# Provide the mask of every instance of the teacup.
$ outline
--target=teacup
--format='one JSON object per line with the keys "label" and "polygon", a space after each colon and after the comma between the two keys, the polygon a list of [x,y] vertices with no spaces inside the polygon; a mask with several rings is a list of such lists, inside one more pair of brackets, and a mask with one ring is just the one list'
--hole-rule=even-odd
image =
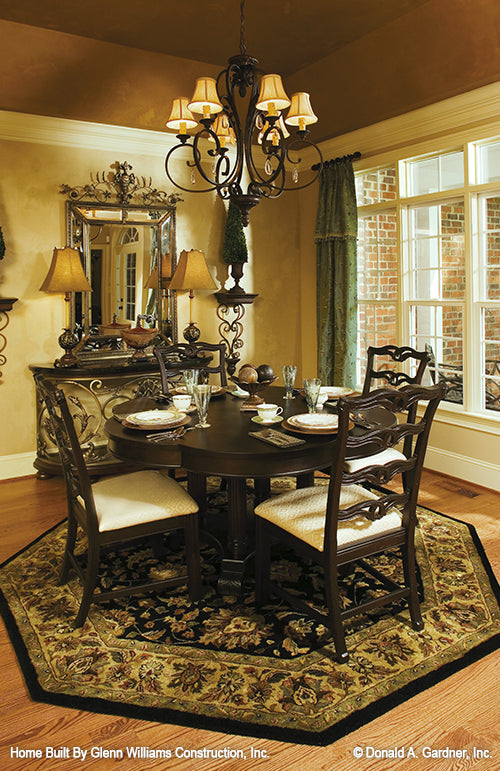
{"label": "teacup", "polygon": [[191,395],[180,395],[173,395],[172,400],[173,404],[176,409],[181,412],[186,412],[191,404]]}
{"label": "teacup", "polygon": [[269,403],[263,403],[258,405],[257,410],[259,418],[265,423],[271,422],[279,415],[283,412],[283,408],[275,404]]}

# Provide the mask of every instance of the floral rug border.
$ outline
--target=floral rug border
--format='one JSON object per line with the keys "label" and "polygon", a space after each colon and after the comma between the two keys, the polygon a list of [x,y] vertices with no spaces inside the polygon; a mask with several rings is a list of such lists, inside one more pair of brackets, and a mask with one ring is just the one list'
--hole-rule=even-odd
{"label": "floral rug border", "polygon": [[[476,574],[488,579],[491,589],[491,595],[486,592],[486,601],[491,615],[492,627],[477,633],[473,644],[466,651],[464,643],[455,645],[453,650],[449,650],[441,665],[430,669],[428,661],[421,667],[418,676],[411,680],[403,673],[396,691],[386,692],[393,680],[379,690],[376,700],[354,711],[345,703],[340,706],[338,718],[333,725],[321,724],[321,719],[312,722],[310,731],[305,729],[304,715],[293,717],[293,704],[285,726],[279,723],[283,716],[277,716],[275,721],[269,715],[266,723],[260,725],[252,720],[252,710],[242,711],[241,720],[234,719],[234,709],[229,703],[225,714],[219,703],[216,709],[188,697],[184,701],[172,700],[169,707],[159,706],[159,699],[153,694],[144,694],[143,703],[132,704],[104,699],[94,695],[92,687],[83,696],[81,686],[73,693],[50,692],[43,687],[26,646],[22,631],[18,627],[4,594],[0,591],[0,608],[32,698],[37,701],[94,712],[112,714],[162,723],[170,723],[229,733],[321,746],[334,741],[498,648],[500,627],[499,614],[500,589],[474,527],[460,520],[421,508],[422,514],[426,512],[461,526],[471,539],[474,550],[468,552]],[[309,685],[306,674],[300,676],[300,671],[314,668],[315,663],[324,658],[326,650],[332,656],[333,646],[327,646],[321,651],[315,651],[295,660],[277,660],[252,658],[250,663],[242,654],[226,654],[228,666],[261,666],[272,680],[273,674],[285,668],[292,676],[294,672],[300,677],[291,680],[294,689],[303,687],[305,693]],[[25,553],[61,525],[56,525],[4,563],[0,569],[4,569],[20,555]],[[425,597],[423,608],[424,615],[434,589],[427,579],[428,569],[423,570]],[[211,656],[207,651],[192,649],[190,653],[191,659],[209,660]],[[394,619],[388,618],[378,622],[379,635],[389,631]],[[354,632],[349,644],[356,643],[356,636],[363,633]],[[346,673],[350,665],[336,665]],[[179,652],[185,659],[187,650],[183,646]],[[169,655],[175,656],[175,646],[170,646]],[[217,660],[217,654],[213,654],[214,666]],[[99,636],[97,624],[94,631]],[[143,648],[153,647],[146,643]],[[163,697],[163,704],[169,701]]]}

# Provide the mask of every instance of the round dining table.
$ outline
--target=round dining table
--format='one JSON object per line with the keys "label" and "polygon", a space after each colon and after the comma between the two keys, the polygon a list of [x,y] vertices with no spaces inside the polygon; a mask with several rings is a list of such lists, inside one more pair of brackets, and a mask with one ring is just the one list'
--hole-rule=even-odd
{"label": "round dining table", "polygon": [[[175,440],[153,441],[147,437],[153,432],[129,427],[123,424],[123,418],[133,412],[162,408],[153,398],[143,398],[123,403],[105,423],[110,452],[122,461],[136,465],[164,469],[183,469],[187,472],[188,490],[199,504],[202,514],[206,505],[206,478],[210,475],[222,477],[227,485],[228,515],[226,540],[218,585],[220,593],[240,594],[246,565],[253,551],[247,514],[247,479],[253,479],[257,501],[270,494],[270,477],[290,475],[296,477],[298,487],[313,484],[314,471],[331,466],[335,462],[336,448],[336,433],[305,433],[288,430],[282,426],[288,417],[307,412],[306,400],[299,393],[294,399],[284,399],[284,388],[270,385],[264,392],[265,400],[283,407],[283,423],[276,422],[269,427],[304,441],[292,447],[275,446],[253,437],[251,433],[267,428],[254,422],[257,412],[242,409],[243,400],[227,392],[211,398],[208,413],[209,428],[193,428]],[[190,415],[191,421],[189,428],[197,423],[197,416],[195,412]]]}

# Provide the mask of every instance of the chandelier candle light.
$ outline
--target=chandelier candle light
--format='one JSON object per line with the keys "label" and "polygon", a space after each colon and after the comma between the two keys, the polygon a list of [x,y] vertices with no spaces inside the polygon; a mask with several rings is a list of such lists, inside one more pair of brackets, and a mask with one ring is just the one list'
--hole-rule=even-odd
{"label": "chandelier candle light", "polygon": [[[221,198],[230,200],[240,208],[244,225],[248,224],[250,210],[263,198],[277,198],[283,191],[301,189],[313,183],[318,177],[323,164],[321,150],[308,138],[309,132],[307,127],[318,120],[311,107],[309,93],[301,92],[288,97],[278,74],[264,74],[257,68],[258,60],[247,55],[244,37],[244,0],[241,5],[240,54],[229,58],[228,66],[217,78],[203,77],[197,79],[193,98],[181,97],[174,99],[167,127],[176,131],[179,143],[170,149],[165,160],[166,173],[170,181],[177,187],[188,192],[205,192],[216,191]],[[172,177],[172,157],[177,150],[188,147],[192,149],[192,159],[186,162],[191,171],[191,182],[196,185],[196,172],[203,181],[204,187],[189,190]],[[310,147],[319,160],[311,177],[311,164],[307,163],[309,171],[307,179],[299,185],[299,167],[302,160],[298,153]],[[202,141],[208,139],[205,161]],[[285,124],[296,129],[291,137]],[[248,180],[247,191],[243,190],[243,179]],[[195,133],[191,137],[187,132],[194,129]],[[282,112],[288,110],[284,120]]]}

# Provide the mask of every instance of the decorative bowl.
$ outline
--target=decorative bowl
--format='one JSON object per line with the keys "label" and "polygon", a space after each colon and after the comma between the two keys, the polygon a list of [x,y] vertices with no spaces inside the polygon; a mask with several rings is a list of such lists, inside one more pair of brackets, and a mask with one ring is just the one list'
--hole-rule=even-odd
{"label": "decorative bowl", "polygon": [[135,350],[131,360],[133,362],[147,358],[145,350],[152,342],[158,333],[158,329],[146,329],[139,326],[134,327],[134,328],[122,330],[121,335],[126,344]]}
{"label": "decorative bowl", "polygon": [[245,391],[249,394],[249,398],[244,401],[242,405],[242,409],[250,409],[255,408],[260,404],[266,401],[258,395],[258,394],[279,378],[276,376],[269,380],[253,382],[247,382],[241,381],[237,376],[230,376],[231,381],[237,385],[239,389]]}

